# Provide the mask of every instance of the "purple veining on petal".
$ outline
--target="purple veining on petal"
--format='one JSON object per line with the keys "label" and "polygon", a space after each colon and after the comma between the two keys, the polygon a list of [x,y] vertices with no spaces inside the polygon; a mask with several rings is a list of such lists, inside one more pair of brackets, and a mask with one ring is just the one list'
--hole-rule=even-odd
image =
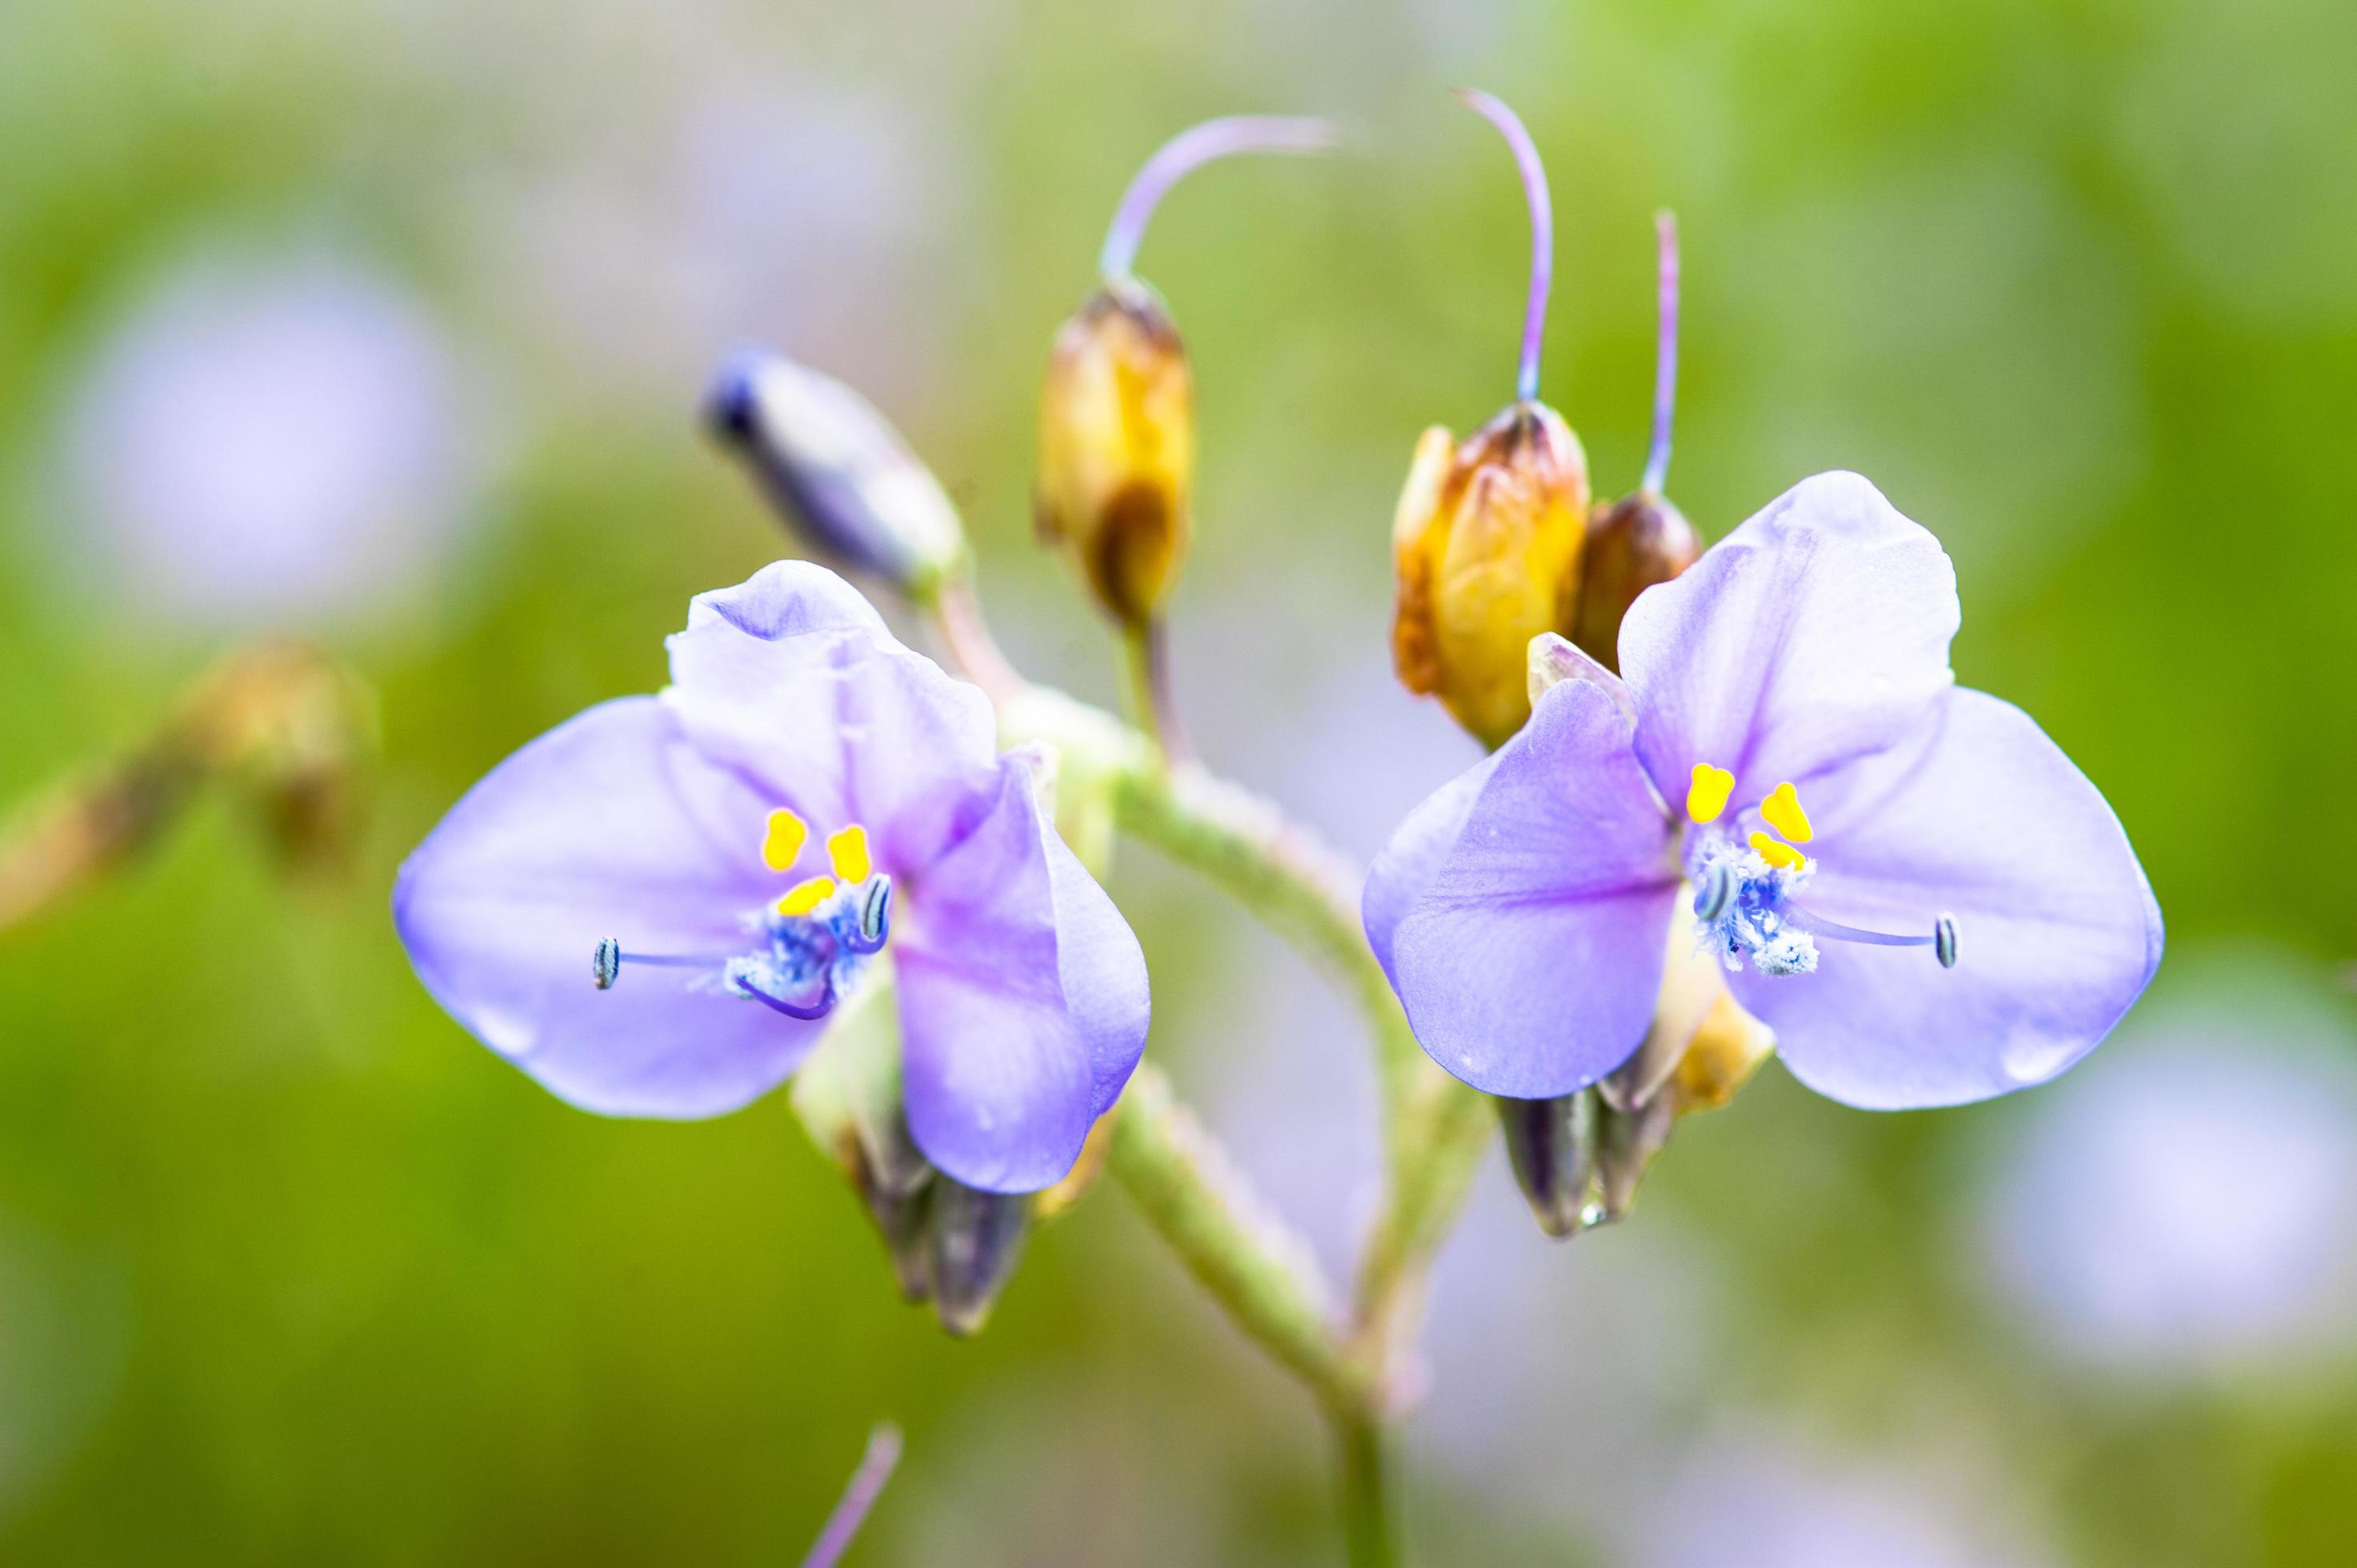
{"label": "purple veining on petal", "polygon": [[1677,885],[1669,823],[1635,759],[1627,722],[1608,693],[1591,682],[1569,682],[1543,695],[1529,724],[1502,748],[1429,885],[1398,922],[1392,938],[1391,972],[1412,1025],[1428,1053],[1453,1073],[1490,1093],[1542,1099],[1579,1088],[1618,1067],[1642,1039],[1660,984],[1665,932]]}

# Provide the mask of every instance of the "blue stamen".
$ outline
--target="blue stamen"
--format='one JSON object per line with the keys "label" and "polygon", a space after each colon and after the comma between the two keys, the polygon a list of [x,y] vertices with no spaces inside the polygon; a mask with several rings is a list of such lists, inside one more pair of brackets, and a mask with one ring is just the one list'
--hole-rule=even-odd
{"label": "blue stamen", "polygon": [[805,1005],[797,1004],[774,995],[754,985],[741,974],[732,973],[728,982],[734,993],[759,1003],[784,1015],[802,1021],[814,1021],[825,1017],[834,1007],[836,1001],[831,973],[823,980],[823,994],[815,1004]]}
{"label": "blue stamen", "polygon": [[888,875],[877,875],[859,884],[842,887],[806,915],[783,915],[771,908],[748,920],[761,945],[741,953],[653,954],[625,952],[617,938],[601,939],[593,954],[593,981],[599,991],[612,989],[624,964],[700,970],[715,974],[720,989],[739,999],[757,1002],[786,1016],[809,1021],[826,1016],[851,990],[871,957],[887,947],[890,926],[894,887]]}

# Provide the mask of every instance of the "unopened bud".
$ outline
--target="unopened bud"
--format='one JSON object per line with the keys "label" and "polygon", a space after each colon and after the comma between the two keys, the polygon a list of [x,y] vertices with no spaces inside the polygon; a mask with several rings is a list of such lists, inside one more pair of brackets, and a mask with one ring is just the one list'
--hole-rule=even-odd
{"label": "unopened bud", "polygon": [[1460,444],[1437,426],[1422,438],[1395,515],[1394,542],[1398,590],[1393,640],[1397,676],[1414,693],[1437,695],[1463,726],[1492,748],[1511,737],[1529,715],[1529,647],[1534,636],[1568,630],[1579,591],[1579,560],[1589,501],[1586,457],[1577,435],[1554,411],[1534,401],[1513,404]]}
{"label": "unopened bud", "polygon": [[1141,629],[1152,620],[1175,582],[1191,532],[1190,502],[1194,450],[1192,375],[1179,337],[1160,304],[1145,285],[1124,278],[1103,286],[1056,335],[1043,389],[1034,519],[1041,540],[1068,550],[1101,607],[1126,628]]}
{"label": "unopened bud", "polygon": [[1640,492],[1597,510],[1587,532],[1579,575],[1579,593],[1570,637],[1580,648],[1617,673],[1619,630],[1627,609],[1646,588],[1673,579],[1692,564],[1701,553],[1701,543],[1688,520],[1664,498]]}
{"label": "unopened bud", "polygon": [[1028,1227],[1032,1195],[985,1192],[964,1185],[937,1172],[932,1182],[926,1222],[930,1236],[930,1279],[937,1318],[947,1332],[963,1337],[978,1332],[1016,1266]]}
{"label": "unopened bud", "polygon": [[1576,1234],[1598,1218],[1592,1189],[1595,1172],[1597,1098],[1592,1090],[1545,1100],[1494,1099],[1512,1173],[1544,1232],[1559,1240]]}
{"label": "unopened bud", "polygon": [[717,440],[745,464],[775,508],[805,542],[918,602],[928,602],[965,562],[966,546],[955,509],[938,481],[884,416],[860,394],[841,382],[775,353],[750,349],[737,354],[717,375],[705,403],[705,421]]}

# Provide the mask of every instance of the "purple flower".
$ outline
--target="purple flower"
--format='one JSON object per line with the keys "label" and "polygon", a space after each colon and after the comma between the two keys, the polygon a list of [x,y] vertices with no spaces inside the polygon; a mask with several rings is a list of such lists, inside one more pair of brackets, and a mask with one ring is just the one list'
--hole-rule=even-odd
{"label": "purple flower", "polygon": [[669,639],[673,687],[593,707],[522,748],[468,792],[404,866],[393,897],[395,921],[421,980],[459,1023],[567,1101],[603,1113],[687,1118],[720,1114],[750,1101],[791,1076],[819,1038],[823,1018],[888,946],[897,989],[909,1130],[929,1160],[966,1186],[993,1191],[1037,1190],[1062,1177],[1138,1059],[1149,1021],[1146,975],[1138,945],[1117,909],[1060,841],[1038,800],[1027,758],[997,754],[994,716],[985,695],[895,642],[870,605],[831,572],[789,561],[692,603],[687,628]]}
{"label": "purple flower", "polygon": [[1428,1053],[1458,1077],[1492,1094],[1541,1100],[1576,1090],[1620,1067],[1646,1032],[1663,975],[1667,922],[1688,919],[1742,1005],[1773,1028],[1790,1070],[1822,1094],[1866,1108],[1965,1102],[2053,1078],[2094,1047],[2143,992],[2162,952],[2161,917],[2132,849],[2104,798],[2022,712],[1953,682],[1946,651],[1961,618],[1951,564],[1935,540],[1857,475],[1835,473],[1806,480],[1739,528],[1683,576],[1647,590],[1626,615],[1619,648],[1625,685],[1598,668],[1549,689],[1519,735],[1412,812],[1375,865],[1364,900],[1368,934]]}

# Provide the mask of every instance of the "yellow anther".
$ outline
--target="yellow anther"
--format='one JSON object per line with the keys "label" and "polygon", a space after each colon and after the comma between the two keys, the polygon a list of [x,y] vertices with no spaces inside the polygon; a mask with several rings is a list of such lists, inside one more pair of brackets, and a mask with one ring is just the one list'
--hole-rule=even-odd
{"label": "yellow anther", "polygon": [[807,826],[798,815],[789,809],[779,808],[769,815],[761,853],[763,861],[770,870],[782,874],[791,870],[808,837]]}
{"label": "yellow anther", "polygon": [[1796,869],[1804,864],[1806,858],[1803,853],[1762,832],[1753,832],[1749,838],[1750,847],[1770,865],[1781,869]]}
{"label": "yellow anther", "polygon": [[806,880],[797,885],[780,899],[776,908],[780,915],[791,917],[808,915],[835,891],[836,882],[834,877],[822,875]]}
{"label": "yellow anther", "polygon": [[845,883],[856,884],[866,882],[873,870],[866,832],[863,827],[854,823],[829,836],[826,844],[834,874]]}
{"label": "yellow anther", "polygon": [[1703,763],[1693,767],[1685,810],[1691,821],[1699,825],[1712,822],[1721,815],[1729,799],[1735,779],[1730,771]]}
{"label": "yellow anther", "polygon": [[1784,838],[1793,843],[1807,843],[1813,837],[1813,830],[1808,818],[1800,803],[1793,785],[1788,781],[1780,784],[1760,802],[1760,816]]}

